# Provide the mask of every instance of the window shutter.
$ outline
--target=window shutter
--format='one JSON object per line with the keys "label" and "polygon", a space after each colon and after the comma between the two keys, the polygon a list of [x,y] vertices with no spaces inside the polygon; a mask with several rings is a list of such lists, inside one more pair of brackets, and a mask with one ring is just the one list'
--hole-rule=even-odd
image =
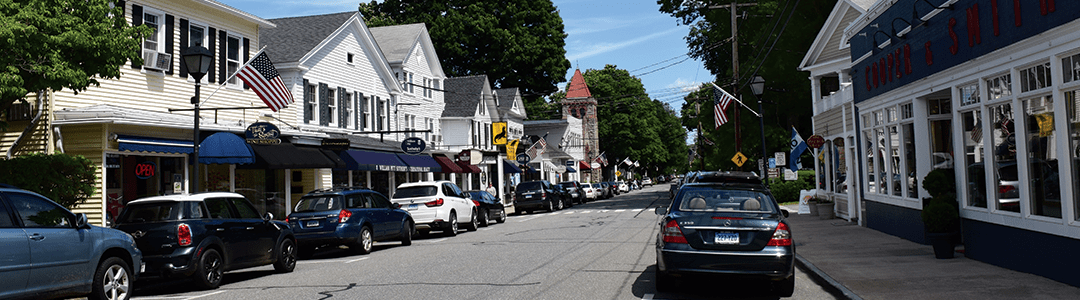
{"label": "window shutter", "polygon": [[[211,53],[215,52],[216,43],[217,39],[214,38],[217,33],[216,29],[209,26],[207,35],[208,39],[208,49]],[[208,78],[207,79],[207,83],[211,83],[215,82],[216,77],[216,73],[209,69],[207,73]]]}
{"label": "window shutter", "polygon": [[329,124],[330,114],[329,116],[328,106],[331,100],[328,98],[328,94],[329,88],[327,84],[323,83],[319,83],[318,87],[319,109],[319,124],[322,126],[326,126]]}
{"label": "window shutter", "polygon": [[307,124],[311,120],[313,116],[313,112],[310,103],[314,102],[313,95],[308,93],[309,83],[309,79],[303,79],[303,87],[302,89],[304,97],[303,109],[304,113],[304,123]]}
{"label": "window shutter", "polygon": [[[242,41],[242,50],[243,56],[242,54],[243,62],[241,62],[245,64],[249,61],[250,57],[249,50],[250,44],[250,40],[247,38],[243,38]],[[250,89],[250,88],[247,84],[247,83],[242,82],[244,90]]]}
{"label": "window shutter", "polygon": [[[133,4],[131,9],[132,13],[132,26],[135,27],[139,26],[143,24],[143,11],[142,6]],[[132,63],[132,69],[141,69],[142,65],[137,63],[133,60]],[[141,49],[143,49],[140,42],[140,50],[138,54],[141,58],[142,54]]]}
{"label": "window shutter", "polygon": [[[182,54],[189,46],[189,21],[186,19],[180,19],[180,39],[179,44]],[[182,56],[174,56],[174,61],[179,61],[179,76],[182,78],[188,78],[188,72],[185,64],[183,60]]]}
{"label": "window shutter", "polygon": [[348,112],[350,107],[349,102],[350,96],[347,92],[345,88],[338,87],[338,124],[339,128],[348,128]]}
{"label": "window shutter", "polygon": [[363,108],[367,105],[364,96],[363,92],[357,92],[357,97],[356,115],[356,130],[364,130],[365,122],[365,117],[363,114],[365,113]]}
{"label": "window shutter", "polygon": [[[174,34],[173,36],[174,28],[174,16],[166,14],[165,19],[165,35],[167,35],[165,42],[166,53],[171,54],[175,54],[174,47]],[[173,63],[170,63],[169,67],[164,73],[168,75],[172,75],[174,70]],[[178,61],[177,55],[173,55],[172,62]]]}
{"label": "window shutter", "polygon": [[223,30],[219,32],[220,45],[219,46],[219,75],[218,82],[219,84],[224,83],[229,75],[227,72],[227,43],[227,32]]}

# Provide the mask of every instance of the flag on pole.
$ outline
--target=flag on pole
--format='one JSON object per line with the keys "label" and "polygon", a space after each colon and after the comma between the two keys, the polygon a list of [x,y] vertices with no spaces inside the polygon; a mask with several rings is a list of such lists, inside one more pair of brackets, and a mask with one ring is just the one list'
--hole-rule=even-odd
{"label": "flag on pole", "polygon": [[601,154],[597,156],[594,160],[596,162],[602,165],[603,166],[607,166],[608,164],[608,162],[606,158],[606,153],[601,153]]}
{"label": "flag on pole", "polygon": [[538,155],[542,155],[545,151],[546,149],[546,145],[547,145],[545,140],[544,137],[542,137],[537,141],[536,145],[538,145]]}
{"label": "flag on pole", "polygon": [[622,162],[624,164],[629,165],[627,166],[632,165],[632,161],[629,160],[629,157],[625,158]]}
{"label": "flag on pole", "polygon": [[719,87],[713,84],[714,115],[715,125],[715,129],[717,129],[728,121],[726,114],[726,109],[735,98]]}
{"label": "flag on pole", "polygon": [[797,171],[798,169],[799,156],[807,150],[808,146],[798,133],[796,129],[792,126],[792,134],[790,142],[792,149],[789,156],[788,160],[789,160],[788,164],[789,168],[793,171]]}
{"label": "flag on pole", "polygon": [[639,161],[635,161],[633,164],[634,167],[638,167],[640,166],[638,162]]}
{"label": "flag on pole", "polygon": [[235,76],[244,81],[260,98],[272,111],[276,112],[294,102],[294,99],[292,94],[282,81],[279,74],[265,52],[261,52],[240,69]]}

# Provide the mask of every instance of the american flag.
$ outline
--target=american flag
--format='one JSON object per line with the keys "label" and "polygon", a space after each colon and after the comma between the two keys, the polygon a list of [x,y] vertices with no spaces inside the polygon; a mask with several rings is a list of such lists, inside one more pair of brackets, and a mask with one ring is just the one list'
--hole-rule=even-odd
{"label": "american flag", "polygon": [[728,121],[726,114],[726,109],[734,98],[729,94],[714,84],[713,87],[714,109],[715,129],[717,129]]}
{"label": "american flag", "polygon": [[976,122],[971,131],[971,138],[973,142],[978,143],[981,141],[982,133],[981,126],[982,128],[981,122],[981,118],[980,120],[976,120]]}
{"label": "american flag", "polygon": [[261,52],[247,64],[235,75],[251,87],[254,91],[272,111],[276,112],[294,102],[292,94],[282,81],[279,74],[265,52]]}

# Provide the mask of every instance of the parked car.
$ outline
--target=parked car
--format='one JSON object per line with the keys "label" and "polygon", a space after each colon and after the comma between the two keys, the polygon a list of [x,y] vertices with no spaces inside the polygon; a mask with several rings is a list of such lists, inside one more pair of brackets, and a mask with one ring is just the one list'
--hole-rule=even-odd
{"label": "parked car", "polygon": [[546,210],[549,212],[555,212],[557,203],[562,201],[561,197],[558,193],[553,184],[545,180],[520,182],[515,189],[514,198],[515,213],[520,214],[526,212],[531,213],[537,210]]}
{"label": "parked car", "polygon": [[649,186],[653,185],[653,184],[652,180],[648,177],[644,177],[641,181],[640,180],[641,186]]}
{"label": "parked car", "polygon": [[581,186],[581,183],[577,181],[565,181],[558,184],[566,189],[567,189],[570,195],[574,202],[581,203],[585,203],[586,199],[584,191]]}
{"label": "parked car", "polygon": [[486,191],[474,190],[472,191],[466,191],[466,196],[471,200],[476,201],[478,209],[478,222],[480,226],[487,226],[490,220],[494,220],[498,223],[504,223],[506,219],[505,207],[499,199]]}
{"label": "parked car", "polygon": [[619,187],[617,183],[613,181],[607,181],[609,182],[604,182],[609,189],[612,196],[621,194]]}
{"label": "parked car", "polygon": [[790,297],[793,292],[795,280],[794,266],[795,250],[789,225],[786,220],[787,212],[782,210],[758,176],[750,172],[720,172],[698,178],[698,182],[684,185],[668,208],[658,207],[655,213],[662,216],[661,227],[656,239],[657,265],[655,285],[658,291],[672,291],[677,283],[691,277],[713,276],[717,274],[766,280],[771,283],[773,291],[780,297]]}
{"label": "parked car", "polygon": [[0,263],[0,299],[23,298],[59,298],[87,296],[91,299],[129,299],[142,264],[142,252],[135,247],[135,243],[131,236],[118,230],[89,225],[85,213],[75,214],[42,195],[0,183],[0,243],[3,247]]}
{"label": "parked car", "polygon": [[600,199],[607,199],[613,197],[613,193],[611,189],[609,184],[606,182],[599,182],[595,184],[597,184],[600,186],[599,191],[601,192],[599,196]]}
{"label": "parked car", "polygon": [[626,182],[620,181],[618,182],[617,182],[620,193],[627,193],[630,191],[630,187],[629,186]]}
{"label": "parked car", "polygon": [[253,205],[242,195],[230,192],[208,192],[191,194],[180,194],[142,198],[129,202],[116,220],[114,227],[132,235],[138,246],[144,253],[145,270],[141,275],[149,277],[191,277],[197,287],[212,289],[220,286],[224,272],[270,264],[279,272],[292,272],[296,264],[296,241],[288,223],[274,220],[270,212],[261,217]]}
{"label": "parked car", "polygon": [[[992,175],[997,177],[998,183],[996,195],[1000,210],[1016,212],[1020,212],[1021,187],[1017,161],[1013,160],[996,162],[996,173]],[[1058,203],[1061,197],[1059,192],[1060,180],[1056,161],[1045,161],[1040,159],[1028,167],[1029,172],[1036,175],[1026,177],[1027,182],[1023,187],[1041,190],[1041,199],[1053,199],[1052,203]],[[986,199],[986,192],[984,180],[984,162],[978,162],[968,166],[969,177],[974,177],[968,182],[969,192],[974,199]],[[1037,210],[1039,214],[1054,213],[1060,213],[1060,203],[1054,208],[1049,208],[1045,206],[1034,205],[1032,210]]]}
{"label": "parked car", "polygon": [[553,184],[552,186],[558,194],[561,201],[556,202],[555,210],[561,210],[565,208],[571,207],[573,203],[573,199],[569,191],[561,185]]}
{"label": "parked car", "polygon": [[593,201],[598,199],[599,192],[598,192],[596,187],[591,183],[584,183],[583,182],[582,187],[585,192],[586,198],[589,200],[593,200]]}
{"label": "parked car", "polygon": [[479,226],[477,219],[476,203],[470,201],[457,185],[449,181],[427,181],[423,182],[407,183],[399,185],[391,201],[398,204],[411,214],[418,232],[425,235],[432,230],[438,230],[449,236],[456,236],[460,225],[464,225],[468,231],[475,231]]}
{"label": "parked car", "polygon": [[375,241],[398,240],[404,245],[411,245],[412,237],[415,227],[411,215],[396,204],[390,202],[383,194],[369,189],[348,187],[318,190],[312,191],[301,197],[287,220],[296,238],[300,257],[309,257],[318,246],[346,246],[362,255],[370,252]]}

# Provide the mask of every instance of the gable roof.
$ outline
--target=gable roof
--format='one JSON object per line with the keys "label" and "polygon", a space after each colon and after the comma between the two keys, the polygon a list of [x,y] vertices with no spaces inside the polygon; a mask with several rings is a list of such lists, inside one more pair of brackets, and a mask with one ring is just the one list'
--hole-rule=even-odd
{"label": "gable roof", "polygon": [[[500,115],[509,114],[516,115],[522,118],[527,118],[523,102],[518,88],[504,88],[495,90],[495,93],[498,97],[497,102]],[[518,107],[518,112],[511,111],[515,105]]]}
{"label": "gable roof", "polygon": [[567,89],[566,98],[587,98],[591,97],[591,94],[580,70],[581,69],[576,69],[574,74]]}
{"label": "gable roof", "polygon": [[480,100],[484,97],[485,85],[490,86],[486,75],[472,75],[470,76],[447,78],[444,83],[444,97],[445,107],[443,111],[442,117],[473,117]]}
{"label": "gable roof", "polygon": [[394,63],[402,63],[417,44],[422,31],[426,29],[425,23],[410,24],[390,26],[374,27],[369,28],[372,35],[376,40],[381,50],[384,54],[389,62]]}
{"label": "gable roof", "polygon": [[331,14],[271,19],[270,21],[278,25],[276,28],[265,28],[260,30],[260,45],[271,45],[265,50],[274,61],[289,62],[294,62],[298,61],[346,23],[349,18],[359,13],[357,12],[344,12]]}
{"label": "gable roof", "polygon": [[845,63],[850,61],[850,52],[846,46],[847,42],[844,38],[844,29],[856,21],[876,0],[842,0],[837,2],[799,66],[800,70],[807,71],[813,66],[844,60]]}

